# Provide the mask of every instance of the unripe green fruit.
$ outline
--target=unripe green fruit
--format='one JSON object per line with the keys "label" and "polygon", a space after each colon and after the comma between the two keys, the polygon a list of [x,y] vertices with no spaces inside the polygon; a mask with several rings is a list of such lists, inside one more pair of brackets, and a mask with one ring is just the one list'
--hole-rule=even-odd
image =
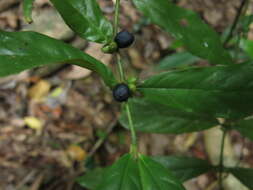
{"label": "unripe green fruit", "polygon": [[106,53],[111,54],[117,51],[118,49],[116,42],[110,42],[110,43],[105,45],[101,48],[102,52]]}

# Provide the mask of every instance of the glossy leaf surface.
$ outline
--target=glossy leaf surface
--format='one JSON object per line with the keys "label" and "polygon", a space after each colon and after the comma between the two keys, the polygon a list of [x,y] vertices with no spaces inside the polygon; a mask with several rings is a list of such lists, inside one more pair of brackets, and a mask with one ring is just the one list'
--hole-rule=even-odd
{"label": "glossy leaf surface", "polygon": [[115,85],[115,79],[110,69],[103,64],[101,62],[77,49],[72,47],[69,45],[62,42],[46,36],[33,32],[8,32],[0,31],[0,77],[6,76],[12,74],[18,73],[24,70],[48,64],[59,63],[69,63],[77,65],[89,69],[98,73],[103,79],[106,84],[111,87]]}
{"label": "glossy leaf surface", "polygon": [[231,66],[220,66],[208,67],[192,68],[179,71],[166,72],[154,76],[148,79],[141,84],[137,89],[148,99],[154,102],[166,105],[171,108],[192,113],[200,113],[209,115],[213,117],[236,118],[247,116],[253,113],[253,64],[238,64]]}
{"label": "glossy leaf surface", "polygon": [[155,156],[151,158],[163,165],[164,167],[169,169],[173,174],[175,176],[183,182],[196,177],[209,171],[213,169],[213,166],[208,163],[208,161],[192,157],[178,156]]}
{"label": "glossy leaf surface", "polygon": [[232,168],[228,170],[243,184],[250,189],[253,189],[253,169],[251,168]]}
{"label": "glossy leaf surface", "polygon": [[105,18],[96,0],[50,0],[61,15],[64,20],[69,27],[81,37],[90,41],[101,43],[107,43],[112,39],[113,31],[111,23]]}
{"label": "glossy leaf surface", "polygon": [[23,11],[24,17],[26,21],[26,22],[31,23],[32,21],[32,15],[31,17],[32,13],[33,3],[35,0],[24,0],[23,5]]}
{"label": "glossy leaf surface", "polygon": [[[137,99],[133,99],[129,100],[129,104],[131,111],[134,124],[135,130],[138,131],[153,133],[170,133],[177,134],[198,131],[204,130],[218,125],[217,119],[208,117],[203,114],[195,114],[177,110],[169,108],[164,105],[151,102],[144,99],[139,98]],[[120,119],[121,124],[128,129],[128,121],[127,116],[124,111]]]}
{"label": "glossy leaf surface", "polygon": [[227,64],[232,63],[231,58],[227,52],[224,48],[218,35],[213,29],[203,22],[197,14],[192,11],[179,7],[175,5],[168,0],[133,0],[134,3],[139,10],[142,11],[145,16],[151,19],[152,22],[158,25],[165,30],[173,35],[177,39],[181,40],[188,51],[197,56],[209,60],[213,64]]}
{"label": "glossy leaf surface", "polygon": [[111,167],[106,170],[103,176],[103,179],[100,184],[96,189],[97,190],[145,190],[151,189],[164,190],[172,189],[175,190],[184,190],[184,188],[181,184],[178,179],[177,179],[165,168],[161,165],[150,158],[144,155],[140,155],[136,158],[129,154],[126,154],[115,163]]}
{"label": "glossy leaf surface", "polygon": [[193,64],[197,61],[201,59],[187,52],[179,52],[181,53],[176,53],[172,55],[167,56],[160,61],[157,67],[157,69],[162,70],[167,70],[172,68],[183,67],[188,66]]}

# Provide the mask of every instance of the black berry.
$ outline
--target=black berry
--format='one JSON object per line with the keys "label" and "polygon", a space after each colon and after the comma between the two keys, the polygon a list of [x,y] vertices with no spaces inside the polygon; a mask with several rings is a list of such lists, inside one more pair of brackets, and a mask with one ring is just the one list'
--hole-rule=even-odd
{"label": "black berry", "polygon": [[129,85],[127,85],[123,83],[119,84],[118,84],[114,87],[113,92],[113,96],[116,101],[121,102],[127,101],[130,96],[131,96],[131,92],[128,86]]}
{"label": "black berry", "polygon": [[118,48],[126,48],[130,46],[134,41],[134,39],[135,39],[133,34],[128,32],[127,30],[122,30],[124,31],[119,32],[116,36],[114,40],[117,44]]}

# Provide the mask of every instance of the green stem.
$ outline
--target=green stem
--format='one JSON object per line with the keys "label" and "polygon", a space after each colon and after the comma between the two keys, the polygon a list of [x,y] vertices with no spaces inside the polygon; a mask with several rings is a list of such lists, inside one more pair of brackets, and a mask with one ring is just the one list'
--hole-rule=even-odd
{"label": "green stem", "polygon": [[247,4],[248,0],[242,0],[239,8],[238,9],[237,13],[234,20],[228,35],[224,42],[224,47],[226,47],[226,46],[230,40],[233,36],[234,30],[235,30],[241,16],[243,12],[243,10],[246,4],[247,6],[248,2]]}
{"label": "green stem", "polygon": [[226,129],[223,129],[221,144],[220,154],[219,163],[219,180],[218,178],[219,184],[219,189],[222,190],[223,190],[223,186],[222,183],[223,179],[222,175],[224,170],[224,151],[225,141],[226,133],[227,133]]}
{"label": "green stem", "polygon": [[125,77],[123,68],[122,63],[120,56],[120,55],[118,52],[116,56],[117,56],[117,62],[120,79],[120,82],[124,82],[125,81]]}
{"label": "green stem", "polygon": [[131,131],[132,148],[133,146],[135,150],[137,146],[137,140],[135,131],[132,118],[131,115],[130,107],[128,103],[126,103],[125,106],[128,119],[129,123],[130,133]]}
{"label": "green stem", "polygon": [[[129,123],[129,125],[131,133],[131,139],[132,141],[131,146],[131,150],[130,152],[136,155],[137,155],[137,141],[136,134],[135,132],[132,118],[129,104],[127,103],[126,102],[125,106],[128,119]],[[115,37],[118,31],[119,19],[120,4],[120,0],[116,0],[115,9],[114,21],[114,25],[113,36]],[[120,76],[120,81],[122,82],[126,81],[125,80],[124,72],[121,59],[119,53],[116,54],[116,55],[119,74]]]}
{"label": "green stem", "polygon": [[116,0],[115,9],[114,21],[114,25],[113,36],[115,37],[118,31],[119,16],[120,6],[120,0]]}

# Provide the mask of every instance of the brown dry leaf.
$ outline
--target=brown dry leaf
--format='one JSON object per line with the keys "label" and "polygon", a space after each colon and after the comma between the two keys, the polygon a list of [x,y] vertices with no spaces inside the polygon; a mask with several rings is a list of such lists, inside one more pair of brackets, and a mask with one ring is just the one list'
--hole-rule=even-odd
{"label": "brown dry leaf", "polygon": [[40,187],[44,179],[45,175],[45,173],[41,173],[35,180],[29,189],[30,190],[38,190]]}
{"label": "brown dry leaf", "polygon": [[75,145],[70,145],[67,149],[66,151],[68,155],[69,155],[72,160],[77,161],[82,161],[86,158],[87,154],[87,152],[79,146]]}
{"label": "brown dry leaf", "polygon": [[45,5],[49,5],[50,3],[50,1],[48,0],[37,0],[34,2],[34,6],[36,6],[41,7]]}
{"label": "brown dry leaf", "polygon": [[74,35],[73,31],[66,25],[61,17],[57,12],[55,9],[41,9],[38,11],[34,10],[33,13],[33,21],[35,21],[31,24],[28,24],[24,23],[22,27],[23,32],[24,31],[35,31],[44,34],[53,38],[66,40],[72,38]]}
{"label": "brown dry leaf", "polygon": [[103,45],[95,43],[90,43],[88,47],[85,51],[85,53],[86,53],[99,60],[106,65],[108,65],[110,62],[112,58],[112,55],[110,54],[106,54],[101,51],[101,49]]}
{"label": "brown dry leaf", "polygon": [[[102,45],[93,43],[92,43],[85,49],[85,53],[86,53],[97,59],[103,63],[107,65],[108,65],[112,58],[112,55],[108,54],[104,54],[101,50]],[[82,78],[86,77],[90,75],[92,71],[78,66],[71,66],[71,69],[67,72],[62,73],[61,76],[66,79],[77,80],[81,78]]]}
{"label": "brown dry leaf", "polygon": [[131,59],[131,63],[135,68],[140,69],[147,69],[147,65],[143,59],[143,57],[139,52],[137,49],[131,48],[128,51],[129,55]]}
{"label": "brown dry leaf", "polygon": [[85,69],[81,67],[73,65],[74,66],[71,66],[70,70],[66,72],[65,71],[62,75],[62,77],[65,79],[76,80],[86,77],[90,75],[91,71],[87,69]]}
{"label": "brown dry leaf", "polygon": [[0,20],[3,21],[4,21],[5,25],[5,27],[9,27],[15,29],[13,28],[17,28],[18,24],[18,17],[16,13],[12,11],[6,11],[8,12],[4,12],[0,14]]}
{"label": "brown dry leaf", "polygon": [[194,144],[196,141],[198,137],[198,134],[196,133],[191,133],[189,134],[188,134],[184,143],[183,147],[184,151],[187,151],[193,144],[194,146]]}
{"label": "brown dry leaf", "polygon": [[23,71],[25,72],[22,72],[16,75],[12,75],[0,78],[0,89],[4,89],[13,88],[16,86],[16,83],[25,79],[28,77],[28,71]]}
{"label": "brown dry leaf", "polygon": [[12,5],[21,1],[22,0],[0,0],[0,12],[1,12],[7,9],[12,6]]}
{"label": "brown dry leaf", "polygon": [[40,80],[40,81],[30,88],[28,92],[28,96],[32,99],[39,102],[43,100],[45,97],[46,96],[48,95],[51,85],[48,81],[44,80]]}
{"label": "brown dry leaf", "polygon": [[[222,136],[222,131],[218,128],[216,127],[211,129],[204,131],[204,135],[205,147],[208,155],[212,163],[212,164],[217,165],[219,162],[220,149]],[[224,165],[228,167],[234,167],[238,162],[238,160],[235,155],[233,149],[230,136],[228,135],[227,135],[225,140],[224,153]],[[238,189],[243,190],[247,190],[236,178],[231,175],[229,175],[226,179],[222,180],[224,181],[225,190]]]}
{"label": "brown dry leaf", "polygon": [[38,131],[39,131],[41,130],[43,126],[43,122],[37,118],[35,117],[25,117],[24,120],[25,124],[29,127]]}

